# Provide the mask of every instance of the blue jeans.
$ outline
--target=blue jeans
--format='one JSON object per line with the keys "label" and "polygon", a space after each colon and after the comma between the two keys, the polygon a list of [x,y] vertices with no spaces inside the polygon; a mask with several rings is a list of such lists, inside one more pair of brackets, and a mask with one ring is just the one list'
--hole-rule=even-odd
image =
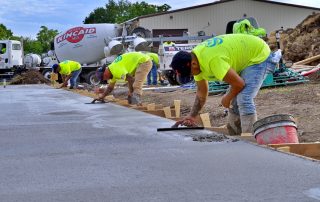
{"label": "blue jeans", "polygon": [[231,102],[232,106],[230,109],[233,113],[243,115],[247,115],[256,114],[256,109],[254,101],[254,99],[258,93],[259,89],[261,88],[262,84],[268,73],[273,73],[275,69],[275,65],[274,65],[271,60],[272,58],[271,54],[265,61],[259,64],[254,65],[250,66],[243,70],[240,74],[241,78],[245,81],[245,86],[239,94]]}
{"label": "blue jeans", "polygon": [[[147,84],[149,85],[153,84],[151,85],[157,85],[157,67],[155,63],[153,61],[152,63],[152,67],[150,71],[147,76]],[[152,80],[151,82],[151,78],[152,76]]]}
{"label": "blue jeans", "polygon": [[72,75],[70,79],[70,87],[76,87],[77,85],[77,80],[82,70],[82,68],[80,68],[80,69],[73,72],[72,71]]}

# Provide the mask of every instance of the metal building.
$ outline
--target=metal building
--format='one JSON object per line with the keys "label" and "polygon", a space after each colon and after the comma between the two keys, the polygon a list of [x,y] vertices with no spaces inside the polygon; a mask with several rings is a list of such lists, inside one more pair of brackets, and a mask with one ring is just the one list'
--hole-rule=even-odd
{"label": "metal building", "polygon": [[139,21],[139,25],[148,29],[153,32],[153,36],[157,36],[161,34],[169,36],[181,36],[183,32],[187,32],[191,35],[197,35],[199,31],[204,31],[207,36],[213,34],[217,35],[226,33],[226,27],[228,22],[237,20],[246,17],[255,17],[260,26],[266,29],[267,33],[274,31],[283,27],[284,29],[293,28],[296,26],[309,15],[315,12],[320,12],[319,8],[310,7],[264,0],[221,0],[216,2],[196,6],[179,9],[157,14],[142,16],[135,19]]}

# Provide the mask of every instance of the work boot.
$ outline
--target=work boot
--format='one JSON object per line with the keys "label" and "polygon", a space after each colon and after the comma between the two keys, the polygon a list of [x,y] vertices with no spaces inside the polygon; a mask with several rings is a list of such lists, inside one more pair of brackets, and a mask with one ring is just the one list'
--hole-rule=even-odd
{"label": "work boot", "polygon": [[233,136],[236,135],[241,135],[241,128],[240,115],[236,114],[230,110],[229,109],[228,116],[228,122],[227,127],[229,135]]}
{"label": "work boot", "polygon": [[141,96],[135,93],[134,92],[130,99],[131,100],[131,104],[141,104],[140,98]]}
{"label": "work boot", "polygon": [[132,104],[132,95],[128,95],[127,100],[128,100],[128,104]]}
{"label": "work boot", "polygon": [[257,114],[252,114],[248,115],[243,115],[239,118],[241,118],[241,123],[242,133],[253,133],[253,125],[257,120]]}

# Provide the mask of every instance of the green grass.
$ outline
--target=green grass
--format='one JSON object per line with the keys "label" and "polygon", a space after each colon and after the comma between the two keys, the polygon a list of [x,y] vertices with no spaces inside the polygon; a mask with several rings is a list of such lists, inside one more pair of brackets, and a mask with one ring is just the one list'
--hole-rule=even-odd
{"label": "green grass", "polygon": [[[4,82],[0,82],[0,86],[4,86]],[[11,83],[7,82],[6,81],[6,85],[9,85]]]}

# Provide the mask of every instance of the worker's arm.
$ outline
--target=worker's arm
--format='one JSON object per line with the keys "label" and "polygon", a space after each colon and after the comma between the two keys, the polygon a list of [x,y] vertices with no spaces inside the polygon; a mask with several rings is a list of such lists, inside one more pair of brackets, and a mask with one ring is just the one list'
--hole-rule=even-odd
{"label": "worker's arm", "polygon": [[71,74],[67,75],[66,77],[66,75],[62,75],[63,83],[60,88],[65,87],[67,87],[68,81],[71,77],[73,75]]}
{"label": "worker's arm", "polygon": [[230,84],[230,88],[229,92],[222,97],[221,103],[224,107],[229,108],[231,102],[245,86],[245,82],[234,70],[230,68],[223,80],[224,81],[229,84]]}
{"label": "worker's arm", "polygon": [[100,101],[104,100],[104,98],[112,92],[114,88],[116,82],[113,82],[109,83],[109,84],[107,88],[106,87],[103,93],[101,94],[97,100],[101,100]]}
{"label": "worker's arm", "polygon": [[196,117],[199,113],[200,111],[203,107],[206,102],[206,101],[208,94],[208,81],[204,80],[200,80],[202,81],[197,81],[197,91],[195,101],[190,113],[188,116],[177,122],[178,125],[195,126],[195,123]]}
{"label": "worker's arm", "polygon": [[126,81],[128,81],[128,85],[129,91],[128,95],[131,96],[133,92],[133,89],[134,77],[130,76],[132,75],[127,74],[126,77]]}

